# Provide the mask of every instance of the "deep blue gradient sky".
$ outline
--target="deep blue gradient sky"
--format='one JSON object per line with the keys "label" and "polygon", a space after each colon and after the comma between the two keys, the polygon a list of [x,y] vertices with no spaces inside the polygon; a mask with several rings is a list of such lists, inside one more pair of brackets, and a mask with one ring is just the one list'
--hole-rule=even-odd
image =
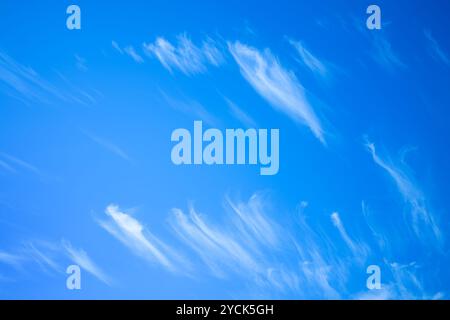
{"label": "deep blue gradient sky", "polygon": [[[327,299],[331,298],[442,299],[450,298],[449,219],[450,162],[449,143],[450,70],[449,1],[441,1],[221,1],[74,1],[81,9],[81,30],[66,29],[68,1],[0,1],[0,298],[142,298],[286,298]],[[177,128],[192,128],[194,120],[202,120],[206,128],[280,128],[280,170],[276,176],[260,176],[258,166],[175,166],[170,160],[172,131]],[[82,268],[82,290],[66,289],[66,268],[73,263]],[[366,29],[366,7],[372,3],[381,6],[382,30]],[[381,270],[382,290],[366,289],[366,267],[377,264]]]}

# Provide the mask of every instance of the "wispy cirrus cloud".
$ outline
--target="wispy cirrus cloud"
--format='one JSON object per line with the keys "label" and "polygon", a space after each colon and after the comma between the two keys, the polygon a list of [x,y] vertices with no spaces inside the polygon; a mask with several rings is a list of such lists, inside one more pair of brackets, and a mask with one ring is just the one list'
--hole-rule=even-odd
{"label": "wispy cirrus cloud", "polygon": [[50,275],[61,274],[65,272],[65,268],[67,264],[67,258],[109,286],[112,282],[109,276],[106,275],[88,255],[84,249],[77,249],[72,246],[70,242],[63,240],[60,242],[53,243],[45,241],[26,241],[12,253],[3,251],[0,251],[0,263],[8,264],[18,271],[21,272],[27,271],[27,267],[33,266],[34,273],[37,265],[43,272]]}
{"label": "wispy cirrus cloud", "polygon": [[411,217],[412,228],[419,239],[423,239],[427,235],[431,235],[435,240],[442,241],[442,234],[435,220],[434,216],[427,207],[426,198],[411,175],[407,174],[407,168],[405,167],[397,166],[385,159],[379,156],[374,143],[367,141],[365,145],[367,149],[371,154],[374,161],[377,165],[386,171],[393,180],[399,192],[409,206]]}
{"label": "wispy cirrus cloud", "polygon": [[360,241],[356,241],[350,237],[342,221],[338,212],[333,212],[331,215],[331,219],[334,225],[337,229],[343,240],[357,259],[360,259],[363,263],[366,258],[368,254],[368,249],[366,245]]}
{"label": "wispy cirrus cloud", "polygon": [[224,99],[229,108],[230,113],[239,121],[247,127],[250,128],[256,128],[258,127],[255,120],[247,113],[235,103],[229,99],[225,97],[224,98]]}
{"label": "wispy cirrus cloud", "polygon": [[115,41],[113,40],[111,43],[112,47],[116,50],[121,54],[125,54],[131,58],[137,63],[142,64],[140,63],[144,63],[144,59],[142,57],[136,50],[133,46],[129,45],[123,48]]}
{"label": "wispy cirrus cloud", "polygon": [[0,152],[0,167],[11,173],[16,173],[20,171],[20,169],[23,169],[36,175],[42,178],[46,175],[39,169],[35,166],[31,164],[30,163],[10,154],[2,152]]}
{"label": "wispy cirrus cloud", "polygon": [[159,37],[152,43],[143,43],[144,52],[151,57],[156,57],[167,70],[172,73],[174,69],[178,70],[187,75],[192,75],[206,72],[208,65],[218,66],[224,62],[224,56],[215,41],[210,38],[208,38],[202,42],[199,46],[193,43],[191,39],[186,34],[182,34],[177,36],[175,45],[163,37]]}
{"label": "wispy cirrus cloud", "polygon": [[373,41],[372,58],[381,66],[387,70],[391,72],[397,68],[404,69],[408,66],[404,63],[392,47],[392,45],[386,37],[379,35],[373,37]]}
{"label": "wispy cirrus cloud", "polygon": [[129,55],[135,62],[139,63],[143,63],[144,61],[144,60],[136,51],[133,46],[128,46],[123,49],[125,53]]}
{"label": "wispy cirrus cloud", "polygon": [[88,69],[87,65],[86,64],[86,59],[85,59],[77,54],[75,54],[76,66],[80,71],[86,72]]}
{"label": "wispy cirrus cloud", "polygon": [[283,68],[279,62],[268,49],[261,52],[254,48],[238,42],[233,43],[228,43],[229,50],[240,68],[241,73],[254,89],[277,110],[285,113],[295,121],[306,125],[321,142],[325,144],[324,131],[320,121],[306,97],[304,89],[292,72]]}
{"label": "wispy cirrus cloud", "polygon": [[62,245],[67,255],[75,264],[79,266],[83,269],[90,273],[101,281],[108,285],[111,285],[112,281],[109,276],[106,275],[102,269],[98,266],[96,264],[88,255],[83,249],[77,249],[72,246],[70,242],[63,240]]}
{"label": "wispy cirrus cloud", "polygon": [[289,43],[295,48],[300,58],[300,62],[310,70],[311,72],[324,78],[328,78],[329,72],[325,62],[320,59],[309,50],[308,50],[303,42],[289,39]]}
{"label": "wispy cirrus cloud", "polygon": [[160,89],[160,94],[164,102],[170,107],[191,117],[195,120],[199,119],[212,126],[217,126],[221,121],[214,115],[204,107],[204,105],[199,102],[188,97],[175,98]]}
{"label": "wispy cirrus cloud", "polygon": [[131,216],[131,215],[120,210],[118,206],[110,204],[106,209],[105,213],[111,220],[100,220],[98,224],[129,248],[137,255],[149,261],[158,263],[170,271],[177,271],[177,263],[180,258],[172,249],[147,230],[139,221]]}
{"label": "wispy cirrus cloud", "polygon": [[22,263],[23,259],[24,258],[19,255],[18,255],[3,251],[0,251],[0,263],[2,263],[10,265],[14,267],[18,267]]}
{"label": "wispy cirrus cloud", "polygon": [[112,47],[117,50],[120,54],[123,54],[123,50],[122,49],[117,42],[113,40],[111,43]]}
{"label": "wispy cirrus cloud", "polygon": [[10,165],[6,162],[2,160],[0,160],[0,167],[6,171],[10,173],[16,173],[17,171]]}
{"label": "wispy cirrus cloud", "polygon": [[[360,240],[347,230],[338,212],[331,213],[331,223],[338,229],[338,236],[326,233],[320,226],[311,224],[306,213],[308,203],[302,202],[294,214],[285,215],[278,211],[265,193],[255,193],[246,201],[234,200],[230,197],[225,197],[224,206],[226,215],[221,219],[215,219],[198,211],[193,205],[189,205],[188,210],[173,207],[168,221],[180,244],[178,248],[183,249],[183,260],[178,259],[177,253],[158,238],[149,233],[138,220],[123,212],[116,206],[110,205],[105,211],[112,221],[100,222],[100,225],[131,249],[134,254],[159,264],[172,272],[179,272],[179,266],[186,266],[185,259],[189,258],[190,266],[190,276],[210,274],[223,280],[233,279],[233,283],[244,283],[246,290],[245,297],[281,297],[285,295],[311,299],[337,299],[341,298],[362,299],[389,299],[438,298],[442,297],[442,293],[429,294],[420,278],[420,268],[417,263],[401,264],[391,257],[378,257],[374,254],[375,248],[369,245],[371,234]],[[352,274],[366,267],[368,261],[377,261],[383,272],[382,289],[376,290],[356,292],[349,288],[353,280]],[[341,252],[344,247],[349,248],[353,255],[344,256]],[[269,212],[275,209],[277,213],[276,217]],[[381,254],[386,253],[380,245]],[[338,243],[343,241],[344,246]]]}
{"label": "wispy cirrus cloud", "polygon": [[360,300],[404,300],[434,300],[445,299],[446,295],[440,291],[430,294],[426,289],[419,273],[420,267],[416,262],[412,262],[404,264],[393,262],[385,261],[381,270],[384,277],[388,274],[392,277],[388,280],[382,280],[381,288],[379,289],[363,291],[352,295],[350,298]]}
{"label": "wispy cirrus cloud", "polygon": [[130,163],[134,163],[133,162],[132,160],[124,150],[115,144],[110,141],[100,137],[85,130],[82,130],[82,133],[92,140],[94,142],[115,155]]}
{"label": "wispy cirrus cloud", "polygon": [[25,259],[32,261],[40,267],[44,272],[51,273],[59,273],[63,272],[63,269],[56,260],[56,255],[59,249],[57,245],[46,242],[38,241],[40,242],[27,241],[19,251],[24,258]]}
{"label": "wispy cirrus cloud", "polygon": [[250,284],[260,295],[275,296],[288,292],[293,293],[298,297],[321,297],[336,298],[340,296],[338,292],[339,284],[345,281],[345,270],[338,260],[327,252],[329,246],[325,237],[319,236],[309,227],[303,219],[292,228],[279,225],[267,212],[270,204],[263,194],[256,193],[247,201],[235,201],[226,196],[226,207],[229,214],[226,222],[219,222],[213,223],[191,206],[187,214],[181,209],[176,208],[172,210],[171,226],[176,232],[181,240],[196,253],[215,276],[225,278],[232,274],[237,275]]}
{"label": "wispy cirrus cloud", "polygon": [[431,55],[434,59],[443,63],[448,66],[450,66],[450,59],[448,55],[442,49],[437,41],[432,35],[430,30],[424,30],[424,34],[428,42],[428,49]]}
{"label": "wispy cirrus cloud", "polygon": [[36,102],[47,104],[55,103],[55,99],[64,102],[78,104],[83,101],[83,97],[78,97],[77,94],[74,94],[56,86],[42,77],[33,69],[21,64],[5,53],[0,51],[0,82],[3,82],[8,87],[7,93],[25,103]]}

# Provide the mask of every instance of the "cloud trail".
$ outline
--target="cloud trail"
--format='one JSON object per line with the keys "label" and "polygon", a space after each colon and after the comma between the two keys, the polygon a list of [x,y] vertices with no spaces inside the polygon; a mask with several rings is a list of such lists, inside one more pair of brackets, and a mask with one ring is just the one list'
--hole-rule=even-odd
{"label": "cloud trail", "polygon": [[252,47],[246,45],[238,42],[228,44],[228,48],[236,62],[239,65],[241,73],[253,88],[277,110],[286,114],[297,122],[305,124],[322,143],[325,143],[324,131],[318,118],[312,107],[306,97],[305,91],[293,73],[283,68],[277,60],[267,48],[263,53]]}
{"label": "cloud trail", "polygon": [[431,231],[433,238],[438,241],[442,241],[442,235],[433,215],[427,208],[425,196],[414,181],[412,177],[406,174],[405,170],[401,168],[389,163],[378,155],[374,144],[368,141],[365,146],[372,156],[374,162],[380,167],[386,171],[393,180],[399,192],[403,197],[405,201],[409,204],[411,217],[412,228],[419,239],[424,239],[425,235],[430,233],[426,231]]}
{"label": "cloud trail", "polygon": [[78,265],[83,269],[90,273],[101,281],[108,285],[111,285],[112,281],[95,263],[88,255],[83,249],[77,249],[72,246],[70,242],[64,241],[63,240],[62,245],[68,256],[74,263]]}
{"label": "cloud trail", "polygon": [[224,61],[224,57],[216,42],[210,38],[205,39],[200,46],[195,45],[189,37],[185,33],[177,36],[177,43],[173,44],[163,37],[159,37],[152,43],[143,43],[144,52],[150,57],[156,57],[167,70],[172,73],[174,69],[180,71],[186,75],[193,75],[207,72],[208,65],[217,66],[221,65]]}
{"label": "cloud trail", "polygon": [[157,262],[171,271],[176,271],[177,269],[173,261],[176,258],[174,252],[165,244],[148,231],[144,227],[140,222],[128,214],[120,210],[118,206],[110,204],[106,209],[105,213],[111,219],[108,221],[99,221],[100,226],[110,233],[129,248],[137,255],[151,262]]}
{"label": "cloud trail", "polygon": [[440,61],[446,65],[450,67],[450,59],[447,54],[443,51],[439,44],[432,35],[430,30],[424,30],[424,34],[427,40],[428,40],[428,44],[430,53],[435,60]]}
{"label": "cloud trail", "polygon": [[300,41],[289,40],[289,42],[296,50],[300,57],[302,63],[312,72],[324,78],[326,78],[329,72],[324,62],[323,62],[317,57],[309,50],[308,50],[304,44]]}

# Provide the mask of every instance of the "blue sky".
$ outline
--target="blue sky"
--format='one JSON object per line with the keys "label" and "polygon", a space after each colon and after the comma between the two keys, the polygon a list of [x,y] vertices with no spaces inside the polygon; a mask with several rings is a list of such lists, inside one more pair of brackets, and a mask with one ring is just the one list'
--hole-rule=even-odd
{"label": "blue sky", "polygon": [[[368,30],[366,25],[368,1],[225,1],[131,1],[75,1],[81,8],[81,30],[66,29],[68,1],[31,1],[25,5],[12,0],[0,3],[0,284],[0,298],[177,299],[254,298],[299,299],[448,299],[450,294],[449,251],[449,162],[450,49],[447,1],[376,1],[381,8],[382,30]],[[171,133],[176,128],[192,129],[194,120],[202,120],[206,128],[280,128],[280,170],[275,176],[259,175],[259,166],[175,166],[171,161]],[[81,290],[66,289],[66,268],[73,263],[82,268]],[[380,266],[382,289],[366,289],[367,266]]]}

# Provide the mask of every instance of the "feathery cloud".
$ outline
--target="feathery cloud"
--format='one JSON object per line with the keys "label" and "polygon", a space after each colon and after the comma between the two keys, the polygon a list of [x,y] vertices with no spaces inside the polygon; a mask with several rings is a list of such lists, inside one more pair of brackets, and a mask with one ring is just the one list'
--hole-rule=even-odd
{"label": "feathery cloud", "polygon": [[331,215],[331,219],[333,223],[334,226],[336,227],[340,234],[343,240],[352,252],[357,259],[360,259],[361,263],[364,262],[364,261],[367,256],[367,254],[368,248],[362,243],[357,242],[352,239],[348,234],[342,222],[338,212],[333,212]]}
{"label": "feathery cloud", "polygon": [[25,271],[27,266],[33,266],[33,273],[37,266],[44,272],[50,275],[59,274],[63,274],[65,270],[63,266],[67,263],[67,258],[106,284],[110,285],[112,281],[93,261],[84,250],[74,248],[67,240],[63,240],[57,243],[52,243],[45,241],[30,241],[24,242],[22,246],[17,249],[14,254],[0,251],[0,263],[5,263],[10,265],[19,271]]}
{"label": "feathery cloud", "polygon": [[188,216],[181,210],[176,208],[172,210],[173,216],[172,225],[177,233],[203,260],[211,269],[215,275],[223,276],[224,271],[221,267],[225,266],[232,268],[236,271],[243,268],[251,272],[258,272],[258,266],[251,254],[243,247],[241,243],[237,242],[234,237],[222,232],[216,227],[208,225],[200,215],[196,212],[194,208],[190,208]]}
{"label": "feathery cloud", "polygon": [[187,214],[180,209],[176,208],[172,210],[171,225],[181,240],[195,252],[216,277],[226,278],[231,273],[237,275],[257,288],[259,292],[267,292],[269,296],[290,292],[299,297],[336,298],[340,296],[337,290],[347,278],[344,266],[328,250],[331,246],[323,236],[318,236],[303,220],[292,228],[279,225],[275,220],[270,218],[267,211],[271,203],[260,193],[256,193],[247,201],[234,201],[226,196],[226,205],[229,215],[226,223],[221,222],[213,223],[207,221],[206,217],[200,214],[191,206]]}
{"label": "feathery cloud", "polygon": [[18,99],[25,103],[34,102],[38,102],[48,104],[54,103],[55,99],[69,103],[79,103],[83,100],[78,97],[57,87],[44,79],[34,70],[21,64],[5,53],[0,51],[0,82],[4,82],[8,88],[19,94]]}
{"label": "feathery cloud", "polygon": [[201,46],[196,46],[186,34],[177,35],[177,42],[175,45],[162,37],[158,37],[154,43],[144,43],[143,47],[146,54],[151,57],[156,57],[167,70],[172,73],[174,69],[176,69],[187,75],[192,75],[206,72],[208,65],[218,66],[224,62],[224,56],[213,39],[209,38],[202,42]]}
{"label": "feathery cloud", "polygon": [[143,63],[144,61],[142,57],[138,54],[132,46],[128,46],[124,48],[124,52],[130,56],[135,62],[139,63]]}
{"label": "feathery cloud", "polygon": [[307,99],[303,88],[293,73],[284,69],[267,48],[263,53],[254,48],[240,43],[239,41],[234,43],[229,43],[228,47],[233,57],[239,66],[242,75],[258,93],[272,105],[277,110],[285,113],[297,122],[306,124],[316,137],[323,143],[325,143],[324,132],[319,120]]}
{"label": "feathery cloud", "polygon": [[175,253],[165,244],[147,230],[139,221],[128,214],[120,210],[118,206],[110,204],[106,209],[105,213],[112,220],[108,221],[99,221],[99,225],[132,250],[137,255],[151,262],[157,262],[171,271],[176,271],[176,266],[173,261],[177,258]]}
{"label": "feathery cloud", "polygon": [[51,245],[44,243],[39,246],[38,244],[31,242],[27,242],[22,249],[22,256],[26,257],[26,258],[31,260],[38,264],[42,270],[49,273],[52,272],[62,272],[62,268],[60,266],[56,261],[55,257],[56,246]]}
{"label": "feathery cloud", "polygon": [[412,219],[412,227],[418,238],[422,239],[426,234],[430,234],[427,230],[431,231],[432,236],[439,241],[442,239],[442,235],[433,215],[427,208],[425,196],[414,181],[413,177],[409,176],[406,172],[407,171],[390,163],[378,155],[374,144],[368,141],[367,141],[365,146],[371,154],[373,159],[376,164],[386,171],[393,180],[398,190],[405,200],[409,205]]}
{"label": "feathery cloud", "polygon": [[328,70],[324,62],[322,62],[319,58],[312,54],[312,52],[306,48],[306,46],[300,41],[295,41],[290,38],[289,42],[297,51],[300,57],[302,63],[313,73],[325,78],[328,76]]}
{"label": "feathery cloud", "polygon": [[113,40],[111,43],[113,48],[118,51],[121,55],[125,54],[132,58],[135,62],[140,64],[145,62],[144,61],[144,60],[140,54],[138,54],[138,53],[133,46],[129,45],[123,48],[121,48],[119,44],[115,41]]}
{"label": "feathery cloud", "polygon": [[101,281],[108,285],[111,285],[112,281],[93,261],[83,249],[77,249],[72,246],[70,242],[62,240],[62,245],[67,255],[74,263],[78,265],[83,269],[90,273]]}

